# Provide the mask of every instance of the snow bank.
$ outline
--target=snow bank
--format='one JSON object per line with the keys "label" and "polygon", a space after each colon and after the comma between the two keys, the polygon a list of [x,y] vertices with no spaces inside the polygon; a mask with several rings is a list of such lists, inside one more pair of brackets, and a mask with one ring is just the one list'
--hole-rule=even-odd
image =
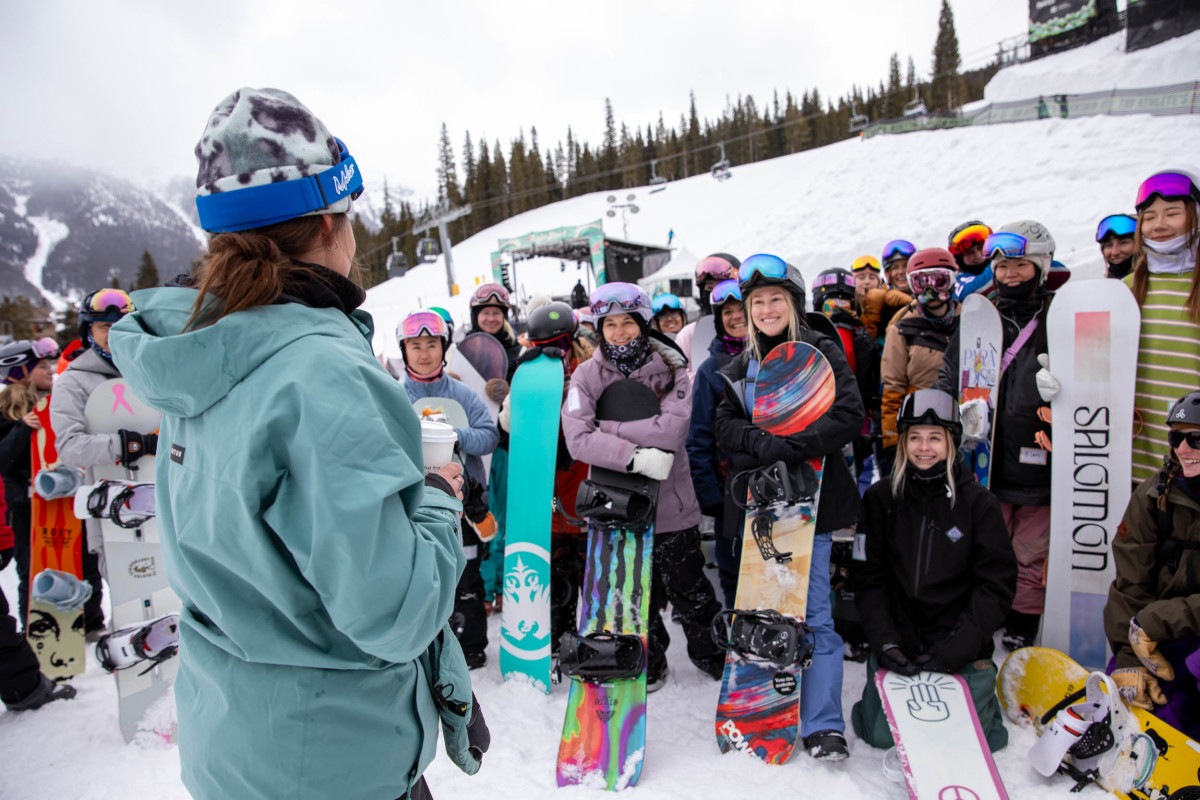
{"label": "snow bank", "polygon": [[[774,252],[798,265],[809,282],[824,268],[850,265],[859,254],[879,254],[886,241],[905,237],[920,246],[944,246],[950,229],[962,221],[978,217],[994,227],[1026,217],[1044,222],[1057,241],[1057,255],[1080,279],[1103,275],[1103,261],[1093,238],[1097,222],[1108,214],[1131,210],[1138,185],[1146,177],[1200,146],[1200,117],[1097,117],[1054,119],[849,140],[824,148],[734,168],[733,179],[719,183],[706,174],[670,183],[667,190],[650,196],[646,187],[632,190],[642,211],[627,220],[630,240],[665,245],[671,228],[693,255],[725,251],[743,258],[756,252]],[[467,300],[476,283],[491,281],[490,256],[499,239],[603,218],[609,235],[622,236],[620,221],[604,218],[606,191],[574,198],[515,216],[454,246],[453,255],[461,295],[448,299],[443,263],[425,264],[370,290],[364,307],[376,316],[375,351],[398,357],[394,328],[403,314],[422,305],[445,305],[460,326],[467,318]],[[581,275],[569,261],[564,273],[557,258],[523,261],[517,268],[518,287],[526,296],[539,292],[566,294]]]}
{"label": "snow bank", "polygon": [[1049,57],[1001,69],[985,87],[985,99],[992,102],[1014,101],[1065,93],[1076,94],[1120,88],[1124,89],[1162,86],[1200,79],[1200,30],[1147,49],[1125,53],[1125,32],[1121,31],[1087,45]]}

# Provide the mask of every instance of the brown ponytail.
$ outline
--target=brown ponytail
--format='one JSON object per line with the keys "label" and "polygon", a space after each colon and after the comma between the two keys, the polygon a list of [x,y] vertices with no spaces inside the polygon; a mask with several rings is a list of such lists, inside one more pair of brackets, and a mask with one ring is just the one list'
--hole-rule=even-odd
{"label": "brown ponytail", "polygon": [[232,313],[275,303],[297,272],[310,270],[295,262],[296,258],[317,246],[327,246],[322,239],[336,240],[336,236],[349,222],[345,214],[332,215],[334,229],[326,236],[322,237],[321,216],[303,216],[261,228],[238,232],[215,233],[210,239],[208,249],[197,272],[198,295],[185,330],[210,325]]}

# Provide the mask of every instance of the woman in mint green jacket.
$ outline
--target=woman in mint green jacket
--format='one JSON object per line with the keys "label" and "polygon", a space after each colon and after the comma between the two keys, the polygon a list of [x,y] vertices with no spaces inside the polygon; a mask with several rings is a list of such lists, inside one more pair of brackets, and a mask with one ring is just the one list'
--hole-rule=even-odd
{"label": "woman in mint green jacket", "polygon": [[451,758],[469,774],[477,769],[488,739],[458,643],[446,628],[463,562],[458,526],[462,479],[457,465],[424,474],[419,422],[401,386],[372,359],[370,316],[356,309],[366,295],[351,279],[355,246],[346,212],[362,181],[348,152],[296,98],[274,89],[242,89],[216,107],[196,151],[200,163],[197,204],[202,226],[214,233],[192,285],[137,292],[137,310],[111,329],[110,348],[132,391],[163,414],[156,473],[159,526],[170,583],[182,601],[180,662],[175,691],[183,781],[194,798],[428,798],[422,773],[435,755],[440,719]]}

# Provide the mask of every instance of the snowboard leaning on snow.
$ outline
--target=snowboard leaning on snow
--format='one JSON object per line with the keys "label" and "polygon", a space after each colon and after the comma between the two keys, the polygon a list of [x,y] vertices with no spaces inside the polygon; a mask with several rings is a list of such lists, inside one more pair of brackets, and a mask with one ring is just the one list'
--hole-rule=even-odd
{"label": "snowboard leaning on snow", "polygon": [[[727,626],[728,638],[748,642],[769,640],[777,644],[775,656],[733,648],[727,654],[715,720],[716,739],[722,754],[732,750],[749,753],[770,764],[782,764],[790,758],[799,735],[802,662],[777,655],[800,652],[798,647],[784,644],[787,639],[806,636],[800,629],[788,630],[793,622],[802,624],[806,615],[809,573],[824,458],[813,458],[794,470],[805,476],[799,489],[784,501],[772,502],[770,484],[793,483],[791,476],[778,474],[777,465],[767,465],[756,471],[764,480],[747,488],[747,507],[735,605]],[[773,434],[782,436],[803,431],[831,407],[835,398],[835,376],[828,362],[817,349],[805,343],[789,342],[777,346],[762,362],[755,381],[754,424]],[[764,635],[753,630],[763,622],[770,623]]]}
{"label": "snowboard leaning on snow", "polygon": [[[71,497],[46,498],[36,490],[31,497],[31,515],[28,618],[25,623],[26,638],[38,658],[42,673],[55,680],[63,680],[84,672],[86,645],[82,604],[77,608],[64,609],[33,599],[35,589],[44,570],[56,570],[78,579],[82,578],[82,549],[85,545],[82,522],[73,514]],[[54,433],[50,426],[49,395],[39,399],[34,409],[41,426],[31,437],[31,469],[36,486],[46,482],[38,480],[44,471],[59,466]]]}
{"label": "snowboard leaning on snow", "polygon": [[1111,548],[1130,498],[1135,376],[1138,358],[1138,338],[1130,333],[1140,329],[1140,312],[1132,293],[1119,281],[1070,282],[1056,292],[1048,314],[1049,367],[1062,386],[1051,405],[1053,425],[1052,491],[1050,540],[1046,579],[1046,606],[1060,612],[1045,615],[1041,641],[1044,646],[1063,651],[1089,669],[1103,669],[1109,659],[1108,644],[1101,622],[1109,588],[1115,575]]}
{"label": "snowboard leaning on snow", "polygon": [[[564,635],[558,652],[563,671],[572,677],[557,765],[558,786],[584,784],[617,791],[636,784],[643,768],[646,736],[646,669],[650,614],[650,603],[654,525],[659,483],[641,475],[592,467],[588,479],[581,485],[575,511],[588,518],[588,538],[578,635]],[[661,413],[660,400],[651,388],[630,378],[611,383],[597,400],[596,419],[621,422],[651,418]],[[629,514],[620,515],[610,512],[615,500],[628,499]],[[583,666],[571,675],[573,663]]]}
{"label": "snowboard leaning on snow", "polygon": [[[1105,724],[1113,734],[1099,736],[1090,731],[1088,744],[1099,751],[1099,773],[1095,782],[1120,797],[1135,800],[1169,800],[1200,797],[1200,744],[1141,708],[1124,706],[1117,697],[1117,713]],[[1032,725],[1039,736],[1043,735],[1060,709],[1086,699],[1089,671],[1060,651],[1042,647],[1017,649],[1007,657],[999,672],[997,683],[999,698],[1009,719],[1019,725]],[[1131,714],[1132,724],[1124,722]]]}
{"label": "snowboard leaning on snow", "polygon": [[714,315],[705,315],[696,320],[690,347],[690,351],[687,355],[690,369],[694,372],[709,356],[709,349],[716,336],[715,319]]}
{"label": "snowboard leaning on snow", "polygon": [[557,449],[564,378],[562,361],[541,355],[519,366],[513,378],[511,394],[510,463],[520,468],[508,481],[503,605],[500,650],[500,671],[505,680],[520,678],[549,693],[551,672],[550,587],[550,544],[555,460],[553,456]]}
{"label": "snowboard leaning on snow", "polygon": [[961,676],[934,672],[922,672],[907,677],[880,667],[874,678],[897,750],[911,800],[945,800],[949,798],[969,798],[973,800],[1007,800],[1008,796],[998,773],[978,718],[968,686]]}
{"label": "snowboard leaning on snow", "polygon": [[1003,346],[1003,330],[999,312],[983,294],[971,294],[964,299],[959,324],[959,403],[980,399],[986,401],[988,408],[988,430],[985,440],[975,443],[973,447],[964,447],[964,457],[981,485],[988,488],[989,482],[994,438],[995,414],[998,399],[1001,353]]}
{"label": "snowboard leaning on snow", "polygon": [[[136,527],[122,527],[109,518],[100,519],[112,608],[111,625],[113,631],[144,625],[167,614],[180,611],[181,602],[168,585],[155,518],[142,519]],[[138,399],[121,378],[105,381],[93,390],[84,409],[89,433],[115,433],[123,429],[145,434],[158,431],[161,415]],[[127,742],[132,740],[142,726],[147,709],[169,691],[177,670],[178,660],[171,658],[145,671],[133,668],[115,672],[119,701],[119,720],[122,734]],[[93,469],[95,479],[151,483],[155,477],[155,456],[143,454],[130,471],[119,465],[97,464]],[[173,740],[174,729],[159,730],[159,723],[148,721],[155,733]]]}

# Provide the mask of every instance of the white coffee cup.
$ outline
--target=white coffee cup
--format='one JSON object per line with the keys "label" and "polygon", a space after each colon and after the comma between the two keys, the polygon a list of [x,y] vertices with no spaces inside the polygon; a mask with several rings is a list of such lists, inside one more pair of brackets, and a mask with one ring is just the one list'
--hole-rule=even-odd
{"label": "white coffee cup", "polygon": [[450,463],[453,456],[454,446],[458,438],[454,427],[448,424],[424,419],[421,423],[422,433],[423,456],[426,474]]}

